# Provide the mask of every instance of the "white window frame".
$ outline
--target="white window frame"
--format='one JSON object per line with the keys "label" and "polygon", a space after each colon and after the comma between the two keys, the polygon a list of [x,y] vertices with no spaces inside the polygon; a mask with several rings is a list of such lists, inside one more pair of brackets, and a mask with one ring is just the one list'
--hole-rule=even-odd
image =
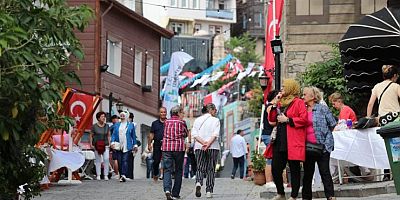
{"label": "white window frame", "polygon": [[145,85],[148,86],[152,86],[153,77],[153,73],[154,59],[152,56],[148,55],[147,54],[146,63],[146,74]]}
{"label": "white window frame", "polygon": [[198,9],[199,7],[199,0],[192,0],[192,8],[194,9]]}
{"label": "white window frame", "polygon": [[117,40],[117,39],[112,37],[108,37],[107,42],[107,65],[109,66],[108,71],[109,72],[117,76],[120,76],[121,74],[122,51],[122,41]]}
{"label": "white window frame", "polygon": [[188,4],[189,3],[188,0],[181,0],[181,4],[180,4],[182,8],[188,8],[189,7]]}
{"label": "white window frame", "polygon": [[177,7],[178,4],[178,0],[170,0],[170,6],[173,7]]}
{"label": "white window frame", "polygon": [[135,49],[134,62],[134,83],[139,84],[137,85],[142,85],[142,67],[143,51],[139,50],[140,49]]}
{"label": "white window frame", "polygon": [[[185,32],[185,23],[179,22],[171,22],[171,27],[172,31],[173,31],[179,34],[184,34]],[[181,31],[179,31],[181,32],[177,31],[180,26]]]}

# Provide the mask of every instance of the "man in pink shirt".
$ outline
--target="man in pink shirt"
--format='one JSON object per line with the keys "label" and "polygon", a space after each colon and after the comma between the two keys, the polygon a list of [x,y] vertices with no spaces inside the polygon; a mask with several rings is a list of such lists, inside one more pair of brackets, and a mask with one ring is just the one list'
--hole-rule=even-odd
{"label": "man in pink shirt", "polygon": [[348,106],[344,104],[342,95],[340,93],[336,92],[329,96],[329,100],[332,104],[334,108],[340,111],[338,119],[341,120],[341,119],[348,120],[346,119],[351,119],[353,123],[357,121],[357,118],[355,112]]}

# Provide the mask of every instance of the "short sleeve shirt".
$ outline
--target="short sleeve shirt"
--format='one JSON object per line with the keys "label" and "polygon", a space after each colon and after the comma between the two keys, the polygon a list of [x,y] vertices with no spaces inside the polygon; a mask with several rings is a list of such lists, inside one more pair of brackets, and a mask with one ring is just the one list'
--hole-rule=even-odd
{"label": "short sleeve shirt", "polygon": [[108,124],[105,124],[104,127],[100,127],[97,123],[92,126],[91,133],[93,133],[93,141],[92,139],[93,145],[99,140],[103,140],[105,141],[105,145],[107,146],[109,145],[108,141],[107,134],[109,130],[109,128]]}
{"label": "short sleeve shirt", "polygon": [[[398,95],[397,91],[398,91],[400,86],[396,83],[392,83],[387,89],[383,95],[382,94],[382,99],[379,106],[378,112],[379,116],[382,116],[390,112],[399,112],[400,110],[400,105],[398,99]],[[387,80],[383,81],[383,82],[376,84],[372,90],[372,94],[373,94],[379,99],[383,91],[391,81]]]}
{"label": "short sleeve shirt", "polygon": [[162,122],[159,119],[152,122],[152,123],[150,132],[154,134],[154,144],[155,146],[159,146],[161,147],[164,134],[164,123]]}
{"label": "short sleeve shirt", "polygon": [[342,119],[346,120],[351,118],[352,122],[356,122],[357,120],[357,118],[355,112],[348,106],[343,106],[339,114],[339,120]]}

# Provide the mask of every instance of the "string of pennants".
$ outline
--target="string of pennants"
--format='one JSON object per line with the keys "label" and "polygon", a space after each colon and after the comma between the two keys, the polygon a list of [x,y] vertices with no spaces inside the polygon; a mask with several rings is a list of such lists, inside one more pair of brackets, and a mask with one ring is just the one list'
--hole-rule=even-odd
{"label": "string of pennants", "polygon": [[[205,86],[207,83],[215,81],[220,79],[223,80],[231,78],[237,76],[235,80],[231,82],[226,84],[216,91],[221,94],[227,86],[232,86],[232,83],[240,80],[246,77],[253,77],[262,72],[262,66],[259,66],[259,69],[254,69],[256,63],[248,63],[246,70],[242,65],[238,59],[234,57],[229,53],[227,56],[216,64],[208,68],[197,74],[188,71],[182,73],[179,77],[180,85],[179,83],[179,88],[182,89],[190,85],[190,89],[198,85]],[[169,67],[169,62],[160,68],[161,73],[167,71]],[[216,72],[216,70],[224,66],[225,66],[224,71],[220,71]],[[162,75],[161,82],[167,77]],[[161,98],[163,95],[163,91],[161,91],[160,94]]]}

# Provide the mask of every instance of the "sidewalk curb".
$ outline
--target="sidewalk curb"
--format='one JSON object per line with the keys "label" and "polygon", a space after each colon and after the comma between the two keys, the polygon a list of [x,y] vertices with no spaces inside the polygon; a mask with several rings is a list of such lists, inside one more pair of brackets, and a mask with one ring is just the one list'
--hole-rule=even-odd
{"label": "sidewalk curb", "polygon": [[[396,190],[393,181],[389,181],[385,182],[368,183],[360,184],[353,184],[335,185],[335,197],[366,197],[383,194],[396,193]],[[260,192],[260,197],[266,199],[273,198],[276,194],[276,188],[268,188],[267,191]],[[324,193],[322,185],[321,187],[313,188],[313,198],[326,198]],[[285,188],[287,197],[290,197],[290,188]],[[301,187],[298,195],[301,197]]]}

